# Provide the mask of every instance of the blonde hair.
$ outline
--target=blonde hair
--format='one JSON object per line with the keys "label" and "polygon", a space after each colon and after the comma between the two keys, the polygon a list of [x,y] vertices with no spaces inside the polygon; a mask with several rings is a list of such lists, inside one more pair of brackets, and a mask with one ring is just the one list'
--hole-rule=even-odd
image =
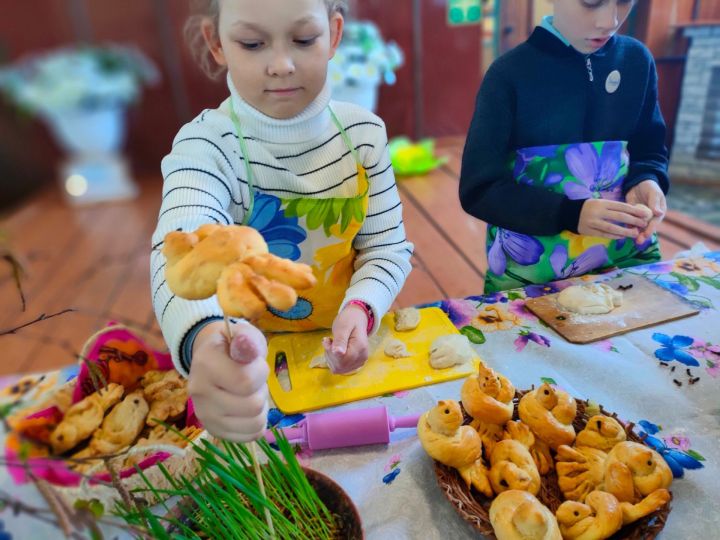
{"label": "blonde hair", "polygon": [[[219,24],[220,0],[190,0],[191,8],[191,14],[184,27],[184,37],[194,59],[203,72],[211,79],[219,80],[227,68],[216,63],[204,39],[202,31],[202,25],[205,20],[210,19],[216,32]],[[323,0],[328,10],[328,14],[339,13],[346,16],[348,9],[348,0]]]}

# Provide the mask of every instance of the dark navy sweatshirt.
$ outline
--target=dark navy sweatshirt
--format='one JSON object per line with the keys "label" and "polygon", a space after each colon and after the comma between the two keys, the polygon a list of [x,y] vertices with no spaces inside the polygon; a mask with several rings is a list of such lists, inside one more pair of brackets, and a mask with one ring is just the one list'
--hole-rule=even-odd
{"label": "dark navy sweatshirt", "polygon": [[[628,141],[630,160],[628,174],[623,185],[623,194],[643,180],[652,179],[667,193],[669,186],[667,171],[668,155],[664,142],[666,128],[658,105],[656,69],[653,58],[645,46],[633,38],[617,35],[595,53],[586,55],[567,45],[544,28],[537,27],[527,41],[500,57],[491,65],[481,85],[463,153],[460,183],[460,200],[466,212],[488,223],[521,233],[536,235],[554,235],[566,229],[576,233],[583,200],[570,200],[564,195],[513,181],[508,162],[515,150],[528,147],[585,142],[620,140]],[[610,94],[606,89],[607,76],[614,70],[620,71],[621,81],[616,91]]]}

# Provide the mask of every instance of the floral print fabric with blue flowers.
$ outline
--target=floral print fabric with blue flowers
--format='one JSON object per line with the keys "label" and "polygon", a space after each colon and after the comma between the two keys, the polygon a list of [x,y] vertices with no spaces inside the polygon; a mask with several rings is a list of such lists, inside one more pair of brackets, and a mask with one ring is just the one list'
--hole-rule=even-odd
{"label": "floral print fabric with blue flowers", "polygon": [[673,478],[683,478],[685,469],[690,470],[704,468],[702,461],[706,461],[704,457],[690,448],[690,440],[686,436],[669,434],[659,435],[663,427],[642,419],[638,424],[637,430],[640,436],[644,438],[646,443],[662,456],[668,464],[673,474]]}

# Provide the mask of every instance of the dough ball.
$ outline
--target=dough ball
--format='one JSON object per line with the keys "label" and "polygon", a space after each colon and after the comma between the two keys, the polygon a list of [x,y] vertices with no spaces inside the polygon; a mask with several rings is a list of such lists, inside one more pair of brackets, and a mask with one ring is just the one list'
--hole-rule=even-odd
{"label": "dough ball", "polygon": [[466,336],[459,334],[452,334],[439,337],[432,343],[430,350],[430,365],[436,369],[442,369],[471,362],[474,356],[473,350]]}
{"label": "dough ball", "polygon": [[653,212],[650,208],[643,204],[639,203],[634,205],[634,207],[643,211],[644,215],[641,219],[644,219],[646,223],[650,221],[651,220],[653,216]]}
{"label": "dough ball", "polygon": [[567,311],[582,314],[605,314],[622,305],[622,293],[605,284],[589,284],[587,285],[581,285],[571,286],[565,289],[559,294],[557,299],[560,307]]}
{"label": "dough ball", "polygon": [[417,308],[411,307],[398,310],[395,314],[395,330],[401,332],[414,330],[420,324],[420,312]]}
{"label": "dough ball", "polygon": [[397,339],[391,338],[386,344],[384,350],[384,354],[392,358],[399,358],[410,357],[411,355],[408,350],[406,344],[402,341]]}

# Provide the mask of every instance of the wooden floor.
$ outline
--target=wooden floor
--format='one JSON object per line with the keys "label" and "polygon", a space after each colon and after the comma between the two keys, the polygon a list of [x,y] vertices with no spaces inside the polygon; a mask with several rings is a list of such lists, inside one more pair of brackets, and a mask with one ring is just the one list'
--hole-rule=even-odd
{"label": "wooden floor", "polygon": [[[110,320],[120,321],[146,334],[154,345],[162,347],[162,341],[151,309],[149,287],[149,245],[159,206],[162,179],[158,177],[143,179],[141,195],[135,201],[74,209],[65,204],[57,190],[48,190],[0,223],[0,231],[9,235],[13,251],[22,261],[26,270],[24,287],[27,303],[24,313],[7,264],[0,266],[0,332],[34,320],[42,314],[48,315],[70,308],[75,311],[37,323],[12,334],[0,335],[0,375],[49,369],[72,363],[86,338]],[[485,224],[465,214],[460,207],[457,195],[462,139],[450,138],[438,141],[438,153],[449,158],[448,164],[426,176],[401,179],[398,183],[404,207],[404,218],[408,236],[415,244],[414,269],[396,303],[402,306],[481,293],[487,265],[484,248]],[[720,249],[720,229],[671,211],[660,229],[662,256],[668,258],[701,240],[712,249]]]}

